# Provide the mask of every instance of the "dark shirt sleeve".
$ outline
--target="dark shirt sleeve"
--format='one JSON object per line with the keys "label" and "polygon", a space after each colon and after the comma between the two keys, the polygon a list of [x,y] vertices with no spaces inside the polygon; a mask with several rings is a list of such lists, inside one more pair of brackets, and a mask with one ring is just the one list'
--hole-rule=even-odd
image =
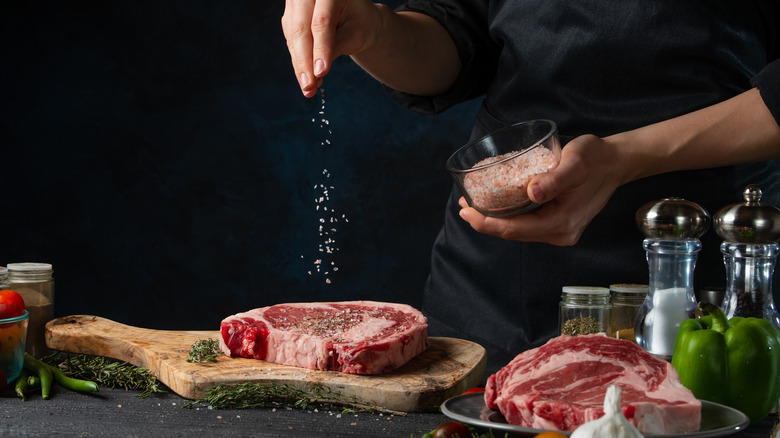
{"label": "dark shirt sleeve", "polygon": [[437,114],[457,104],[484,94],[496,72],[500,48],[489,35],[487,1],[481,0],[411,0],[396,10],[401,11],[411,11],[423,13],[432,17],[445,27],[456,44],[462,67],[454,85],[445,93],[433,97],[412,95],[388,88],[389,94],[400,103],[414,111],[427,114]]}
{"label": "dark shirt sleeve", "polygon": [[759,72],[751,81],[751,85],[758,88],[764,102],[773,116],[776,122],[780,125],[780,59],[776,59]]}

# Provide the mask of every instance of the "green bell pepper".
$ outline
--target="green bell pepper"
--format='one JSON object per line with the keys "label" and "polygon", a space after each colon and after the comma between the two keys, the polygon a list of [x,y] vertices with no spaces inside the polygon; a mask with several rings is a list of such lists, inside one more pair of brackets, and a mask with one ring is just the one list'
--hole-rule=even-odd
{"label": "green bell pepper", "polygon": [[700,318],[684,320],[679,329],[671,363],[678,372],[682,384],[689,389],[697,398],[727,405],[745,413],[752,423],[759,422],[769,414],[780,398],[780,334],[771,323],[763,319],[734,317],[729,320],[719,307],[708,303],[699,303],[700,310],[709,314]]}

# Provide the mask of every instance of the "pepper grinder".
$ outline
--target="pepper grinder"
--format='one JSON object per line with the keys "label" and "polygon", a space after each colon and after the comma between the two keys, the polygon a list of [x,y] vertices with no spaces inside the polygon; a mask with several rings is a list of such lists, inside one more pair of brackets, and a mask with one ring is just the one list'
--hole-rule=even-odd
{"label": "pepper grinder", "polygon": [[727,206],[718,211],[714,217],[715,232],[724,240],[721,245],[727,277],[726,291],[722,308],[729,318],[736,316],[765,318],[780,331],[780,318],[774,304],[771,285],[772,275],[780,246],[780,211],[777,207],[759,202],[763,193],[760,188],[754,185],[748,185],[743,192],[745,202]]}
{"label": "pepper grinder", "polygon": [[648,293],[637,314],[634,327],[637,344],[654,356],[671,361],[679,325],[685,320],[693,317],[697,305],[693,285],[693,274],[696,261],[702,245],[699,239],[709,227],[710,219],[709,213],[696,203],[680,198],[667,198],[645,204],[636,213],[637,224],[646,237],[642,243],[646,252],[649,269]]}

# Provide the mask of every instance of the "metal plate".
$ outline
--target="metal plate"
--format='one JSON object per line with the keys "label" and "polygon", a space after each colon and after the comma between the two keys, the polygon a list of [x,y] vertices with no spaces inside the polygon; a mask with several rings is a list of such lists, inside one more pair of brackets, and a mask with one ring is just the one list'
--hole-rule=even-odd
{"label": "metal plate", "polygon": [[[488,409],[484,401],[484,393],[472,393],[450,398],[441,405],[441,411],[447,416],[455,420],[478,428],[491,429],[495,432],[507,432],[514,436],[534,436],[546,430],[524,427],[508,424],[500,412]],[[746,415],[735,409],[719,404],[702,400],[702,407],[700,428],[698,432],[686,434],[656,435],[671,438],[693,437],[697,438],[720,437],[727,436],[743,429],[749,425],[749,420]],[[570,435],[572,432],[562,431],[563,435]]]}

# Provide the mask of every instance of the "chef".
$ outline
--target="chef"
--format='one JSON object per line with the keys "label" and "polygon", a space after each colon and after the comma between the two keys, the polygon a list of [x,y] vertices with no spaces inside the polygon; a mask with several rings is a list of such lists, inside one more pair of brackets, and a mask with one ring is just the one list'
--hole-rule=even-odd
{"label": "chef", "polygon": [[[780,1],[760,0],[749,2],[707,2],[630,0],[587,2],[569,1],[411,0],[396,11],[368,0],[288,0],[282,23],[296,78],[305,97],[314,96],[337,56],[347,55],[389,89],[390,95],[411,110],[435,114],[466,100],[480,98],[482,104],[473,126],[472,139],[519,121],[542,118],[555,120],[565,144],[560,164],[554,171],[535,177],[527,189],[532,200],[545,205],[533,212],[503,219],[487,218],[465,204],[460,193],[453,189],[445,213],[444,224],[432,250],[431,274],[425,286],[422,309],[429,320],[431,335],[467,338],[488,349],[488,372],[501,367],[521,351],[540,345],[557,334],[557,306],[563,285],[605,286],[614,283],[646,283],[649,273],[633,214],[645,202],[672,196],[687,198],[712,212],[738,200],[747,183],[761,186],[767,203],[780,204]],[[726,280],[717,235],[706,235],[696,268],[697,286],[723,285]]]}

